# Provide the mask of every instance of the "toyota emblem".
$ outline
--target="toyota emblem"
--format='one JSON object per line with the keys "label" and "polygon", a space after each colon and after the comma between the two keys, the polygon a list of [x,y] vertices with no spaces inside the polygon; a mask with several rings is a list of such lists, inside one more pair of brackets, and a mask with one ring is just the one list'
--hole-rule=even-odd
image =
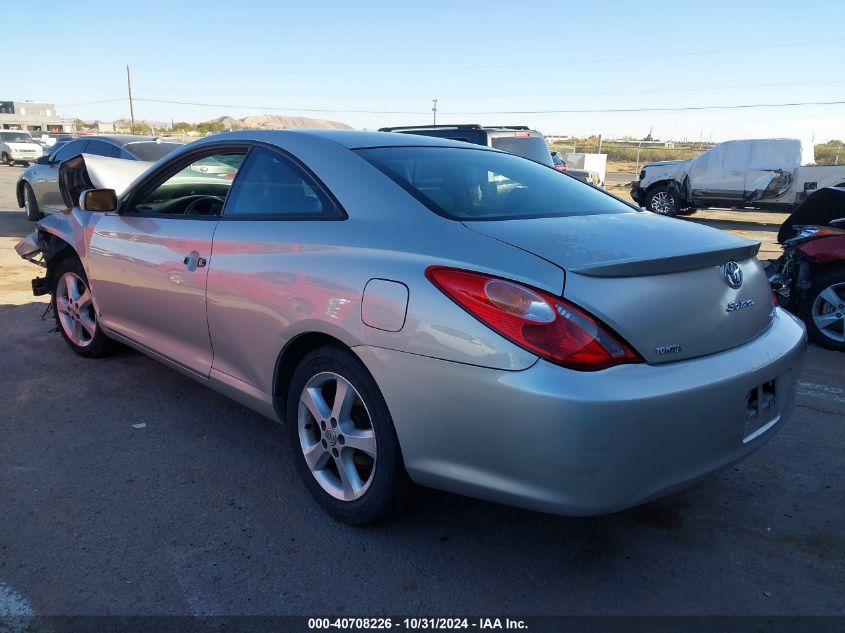
{"label": "toyota emblem", "polygon": [[734,261],[729,261],[721,266],[721,273],[723,278],[728,285],[733,288],[738,288],[742,286],[743,280],[743,273],[738,263]]}

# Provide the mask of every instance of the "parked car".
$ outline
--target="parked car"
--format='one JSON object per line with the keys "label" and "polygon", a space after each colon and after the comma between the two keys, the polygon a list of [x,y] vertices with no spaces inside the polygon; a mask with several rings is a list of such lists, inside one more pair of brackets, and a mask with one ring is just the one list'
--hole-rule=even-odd
{"label": "parked car", "polygon": [[757,209],[792,212],[814,191],[827,186],[845,186],[845,165],[815,165],[813,145],[792,139],[757,139],[729,141],[716,146],[692,160],[651,162],[644,165],[638,179],[631,183],[631,196],[637,204],[653,212],[672,216],[681,212],[692,213],[698,208],[712,207]]}
{"label": "parked car", "polygon": [[476,124],[460,124],[458,125],[445,125],[388,127],[380,128],[378,131],[420,135],[456,140],[499,149],[548,166],[554,165],[545,139],[541,133],[524,126],[483,126]]}
{"label": "parked car", "polygon": [[809,336],[814,342],[829,349],[845,352],[845,188],[825,188],[814,193],[782,224],[777,240],[784,245],[783,255],[767,267],[772,286],[779,298],[779,304],[800,317],[806,325]]}
{"label": "parked car", "polygon": [[[502,152],[426,136],[332,130],[225,132],[180,148],[124,187],[127,161],[81,156],[62,164],[60,180],[64,197],[80,206],[47,217],[15,248],[22,257],[43,263],[47,274],[33,281],[34,294],[50,294],[58,331],[74,353],[96,359],[122,342],[280,422],[286,420],[292,458],[309,492],[333,517],[353,524],[382,517],[405,494],[410,482],[546,512],[585,515],[613,512],[686,487],[746,456],[774,435],[789,412],[807,341],[801,321],[773,305],[771,288],[755,255],[760,244],[712,228],[655,217],[535,162]],[[191,169],[208,159],[238,167],[233,180]],[[109,164],[120,169],[117,190],[110,189]]]}
{"label": "parked car", "polygon": [[50,133],[41,136],[48,147],[53,148],[57,143],[62,142],[67,142],[74,139],[74,134],[64,133]]}
{"label": "parked car", "polygon": [[16,186],[17,204],[24,209],[27,219],[35,222],[45,214],[65,208],[58,186],[58,175],[60,166],[65,160],[83,153],[108,157],[143,161],[149,163],[155,162],[183,144],[181,142],[169,140],[165,141],[155,137],[131,135],[121,136],[89,136],[72,139],[63,144],[56,144],[49,155],[36,159],[36,164],[21,173]]}
{"label": "parked car", "polygon": [[19,130],[0,130],[0,162],[4,165],[10,165],[16,163],[20,163],[26,166],[43,156],[43,151],[42,146],[35,142],[28,132]]}
{"label": "parked car", "polygon": [[589,184],[596,186],[600,185],[600,178],[597,173],[579,169],[570,168],[557,151],[552,151],[551,154],[554,168],[562,173],[566,173],[571,176]]}

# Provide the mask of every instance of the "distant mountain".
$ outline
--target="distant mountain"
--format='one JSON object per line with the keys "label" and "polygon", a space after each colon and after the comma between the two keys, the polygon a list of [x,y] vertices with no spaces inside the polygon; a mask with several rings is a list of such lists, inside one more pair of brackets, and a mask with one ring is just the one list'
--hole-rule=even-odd
{"label": "distant mountain", "polygon": [[315,118],[281,115],[262,114],[264,115],[249,116],[239,119],[229,116],[223,116],[212,120],[223,125],[224,129],[291,129],[314,128],[345,129],[353,129],[349,125],[335,121]]}

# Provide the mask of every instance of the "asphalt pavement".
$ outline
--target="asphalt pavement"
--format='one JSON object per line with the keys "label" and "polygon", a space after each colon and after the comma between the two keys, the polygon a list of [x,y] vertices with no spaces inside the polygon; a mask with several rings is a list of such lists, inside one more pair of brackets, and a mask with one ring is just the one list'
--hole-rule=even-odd
{"label": "asphalt pavement", "polygon": [[[317,507],[298,480],[281,427],[137,353],[128,351],[104,360],[85,360],[72,354],[43,315],[46,303],[29,295],[27,282],[37,271],[9,250],[31,228],[14,202],[11,188],[20,168],[0,166],[0,414],[0,613],[128,615],[153,614],[443,615],[452,613],[575,614],[845,614],[845,376],[843,355],[812,347],[799,383],[796,411],[777,436],[751,457],[692,490],[631,510],[598,518],[569,518],[538,514],[433,491],[420,491],[412,511],[375,527],[353,528],[333,522]],[[744,230],[771,232],[754,213],[743,213]]]}

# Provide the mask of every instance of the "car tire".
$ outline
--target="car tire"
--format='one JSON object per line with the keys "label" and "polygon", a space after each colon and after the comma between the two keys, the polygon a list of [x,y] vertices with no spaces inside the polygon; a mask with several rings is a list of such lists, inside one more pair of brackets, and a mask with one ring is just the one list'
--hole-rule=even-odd
{"label": "car tire", "polygon": [[662,185],[650,189],[646,197],[645,204],[646,208],[650,211],[657,214],[673,217],[678,214],[678,202],[674,195],[671,193],[666,185]]}
{"label": "car tire", "polygon": [[0,163],[7,166],[11,164],[10,156],[6,152],[2,152],[2,154],[0,154]]}
{"label": "car tire", "polygon": [[89,289],[87,276],[79,259],[73,255],[60,261],[52,271],[51,304],[57,328],[68,345],[77,355],[90,358],[97,358],[109,355],[116,349],[117,343],[107,338],[99,325]]}
{"label": "car tire", "polygon": [[37,221],[43,218],[44,214],[40,211],[32,189],[29,183],[24,182],[23,187],[24,209],[27,220],[32,221]]}
{"label": "car tire", "polygon": [[811,289],[800,307],[800,316],[806,325],[809,338],[818,345],[836,351],[845,351],[845,268],[838,268],[819,275],[813,282]]}
{"label": "car tire", "polygon": [[[381,519],[398,509],[409,498],[412,488],[406,471],[390,413],[377,384],[361,361],[351,351],[335,346],[324,346],[307,354],[295,369],[287,395],[286,426],[295,465],[307,488],[316,501],[336,520],[353,525],[361,525]],[[340,393],[348,395],[336,403],[335,396]]]}

